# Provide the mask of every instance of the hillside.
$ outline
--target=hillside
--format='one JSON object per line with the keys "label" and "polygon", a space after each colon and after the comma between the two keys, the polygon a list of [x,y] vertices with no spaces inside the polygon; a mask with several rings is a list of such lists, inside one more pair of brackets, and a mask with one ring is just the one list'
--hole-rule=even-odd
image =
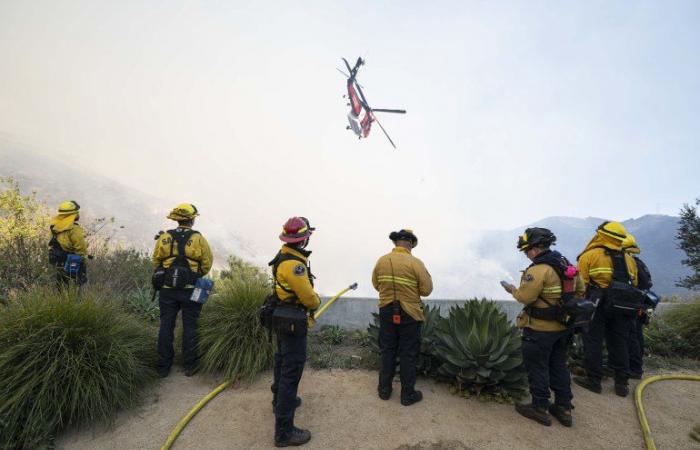
{"label": "hillside", "polygon": [[[68,199],[76,200],[82,207],[82,215],[86,221],[98,218],[115,218],[114,239],[122,244],[142,249],[150,249],[153,243],[153,237],[158,230],[171,228],[174,224],[165,218],[169,210],[177,201],[159,198],[148,193],[134,189],[112,180],[91,174],[74,166],[68,161],[63,161],[44,155],[0,137],[0,177],[11,177],[19,182],[21,190],[25,193],[35,191],[40,199],[53,211],[57,204]],[[247,257],[252,256],[243,242],[235,236],[215,224],[208,222],[196,227],[206,235],[216,255],[227,255],[233,253]],[[226,261],[223,257],[216,261],[220,265]]]}
{"label": "hillside", "polygon": [[[585,218],[559,217],[550,217],[513,230],[485,232],[477,247],[477,254],[484,258],[498,261],[515,280],[519,279],[519,271],[527,267],[529,261],[515,250],[516,238],[525,228],[534,226],[548,228],[554,232],[557,237],[556,249],[573,261],[592,237],[597,227],[605,219],[592,217]],[[642,251],[640,256],[651,270],[654,283],[654,290],[661,295],[686,295],[688,291],[674,285],[676,281],[690,272],[681,262],[685,254],[677,248],[676,233],[678,226],[678,218],[664,215],[646,215],[635,219],[630,219],[622,222],[629,232],[633,233]]]}

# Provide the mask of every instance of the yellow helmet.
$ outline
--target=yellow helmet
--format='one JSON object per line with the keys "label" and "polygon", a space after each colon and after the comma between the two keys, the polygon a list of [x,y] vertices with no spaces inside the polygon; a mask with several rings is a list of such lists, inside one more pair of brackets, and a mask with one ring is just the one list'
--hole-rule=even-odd
{"label": "yellow helmet", "polygon": [[622,224],[618,222],[611,221],[607,221],[598,226],[597,233],[611,238],[619,241],[623,241],[627,236],[626,230]]}
{"label": "yellow helmet", "polygon": [[66,201],[61,203],[58,208],[58,214],[73,214],[77,213],[80,209],[80,205],[74,200],[69,200],[71,201]]}
{"label": "yellow helmet", "polygon": [[634,254],[640,253],[640,250],[636,241],[635,237],[631,234],[628,233],[626,237],[622,242],[622,249],[628,252],[629,253],[636,253]]}
{"label": "yellow helmet", "polygon": [[177,221],[183,221],[190,220],[199,215],[196,207],[192,204],[186,203],[182,203],[177,206],[171,211],[167,217],[169,219]]}

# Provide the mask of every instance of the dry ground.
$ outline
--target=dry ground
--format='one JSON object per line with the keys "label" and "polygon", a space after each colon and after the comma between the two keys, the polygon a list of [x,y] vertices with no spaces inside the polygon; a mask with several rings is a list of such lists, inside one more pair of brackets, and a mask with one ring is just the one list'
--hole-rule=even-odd
{"label": "dry ground", "polygon": [[[447,387],[429,380],[419,380],[418,387],[424,391],[424,402],[408,407],[401,406],[397,397],[398,385],[390,401],[380,401],[376,395],[376,371],[335,370],[306,370],[300,388],[303,404],[297,411],[296,424],[312,430],[313,438],[304,449],[390,449],[413,450],[480,449],[644,449],[643,441],[632,398],[621,399],[613,394],[611,382],[606,382],[602,396],[574,387],[574,428],[567,429],[555,423],[548,429],[517,415],[511,406],[461,398],[449,393]],[[201,376],[187,378],[181,373],[174,373],[161,382],[140,408],[120,414],[113,426],[72,431],[58,439],[57,448],[70,450],[107,449],[159,449],[182,416],[199,400],[219,383]],[[265,449],[273,447],[273,415],[271,411],[270,375],[269,371],[253,384],[228,389],[213,400],[193,419],[174,444],[173,449]],[[653,384],[645,390],[645,404],[658,449],[699,449],[700,445],[689,438],[688,433],[700,420],[700,383],[670,381]]]}

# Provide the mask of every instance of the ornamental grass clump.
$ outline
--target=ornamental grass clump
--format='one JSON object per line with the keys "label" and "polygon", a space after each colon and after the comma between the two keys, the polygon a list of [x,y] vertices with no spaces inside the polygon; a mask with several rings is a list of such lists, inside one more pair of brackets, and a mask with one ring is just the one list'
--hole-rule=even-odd
{"label": "ornamental grass clump", "polygon": [[232,280],[224,279],[217,282],[216,292],[204,307],[199,322],[199,337],[200,369],[206,373],[222,373],[226,379],[233,380],[238,378],[251,380],[260,372],[271,366],[274,349],[267,330],[259,323],[258,311],[270,291],[269,284],[260,280]]}
{"label": "ornamental grass clump", "polygon": [[462,306],[455,306],[450,309],[448,317],[438,323],[436,333],[435,355],[443,362],[438,371],[439,376],[452,380],[459,390],[467,390],[479,396],[483,391],[492,394],[507,393],[510,397],[518,398],[523,396],[527,387],[527,380],[521,353],[521,338],[518,329],[509,323],[506,315],[491,301],[474,299],[467,302]]}
{"label": "ornamental grass clump", "polygon": [[48,442],[61,430],[69,426],[96,421],[111,420],[117,410],[129,407],[137,401],[140,389],[155,377],[154,366],[155,359],[154,336],[135,318],[121,311],[117,305],[95,299],[89,292],[79,296],[74,292],[58,293],[46,290],[32,290],[18,295],[8,306],[0,309],[0,448],[36,448]]}

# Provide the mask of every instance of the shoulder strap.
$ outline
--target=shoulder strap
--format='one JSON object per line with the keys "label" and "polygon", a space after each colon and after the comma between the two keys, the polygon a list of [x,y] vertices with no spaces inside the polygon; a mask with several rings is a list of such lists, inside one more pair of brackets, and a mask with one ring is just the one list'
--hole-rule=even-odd
{"label": "shoulder strap", "polygon": [[[176,261],[186,263],[188,263],[189,258],[187,258],[186,253],[186,245],[189,240],[194,234],[200,233],[191,229],[183,229],[182,231],[178,231],[178,228],[174,230],[169,230],[168,232],[171,236],[170,254],[169,258],[175,256]],[[177,255],[174,255],[173,248],[175,243],[177,243],[178,253]]]}
{"label": "shoulder strap", "polygon": [[606,254],[609,255],[612,261],[613,268],[613,272],[612,279],[615,281],[631,284],[631,281],[626,262],[625,253],[621,251],[607,249]]}
{"label": "shoulder strap", "polygon": [[273,292],[277,285],[284,291],[291,294],[294,294],[294,291],[286,288],[280,284],[277,280],[277,271],[281,263],[286,261],[293,260],[298,261],[306,265],[306,261],[300,257],[290,254],[286,253],[278,252],[274,259],[267,264],[272,267],[273,281],[274,281],[273,288]]}

